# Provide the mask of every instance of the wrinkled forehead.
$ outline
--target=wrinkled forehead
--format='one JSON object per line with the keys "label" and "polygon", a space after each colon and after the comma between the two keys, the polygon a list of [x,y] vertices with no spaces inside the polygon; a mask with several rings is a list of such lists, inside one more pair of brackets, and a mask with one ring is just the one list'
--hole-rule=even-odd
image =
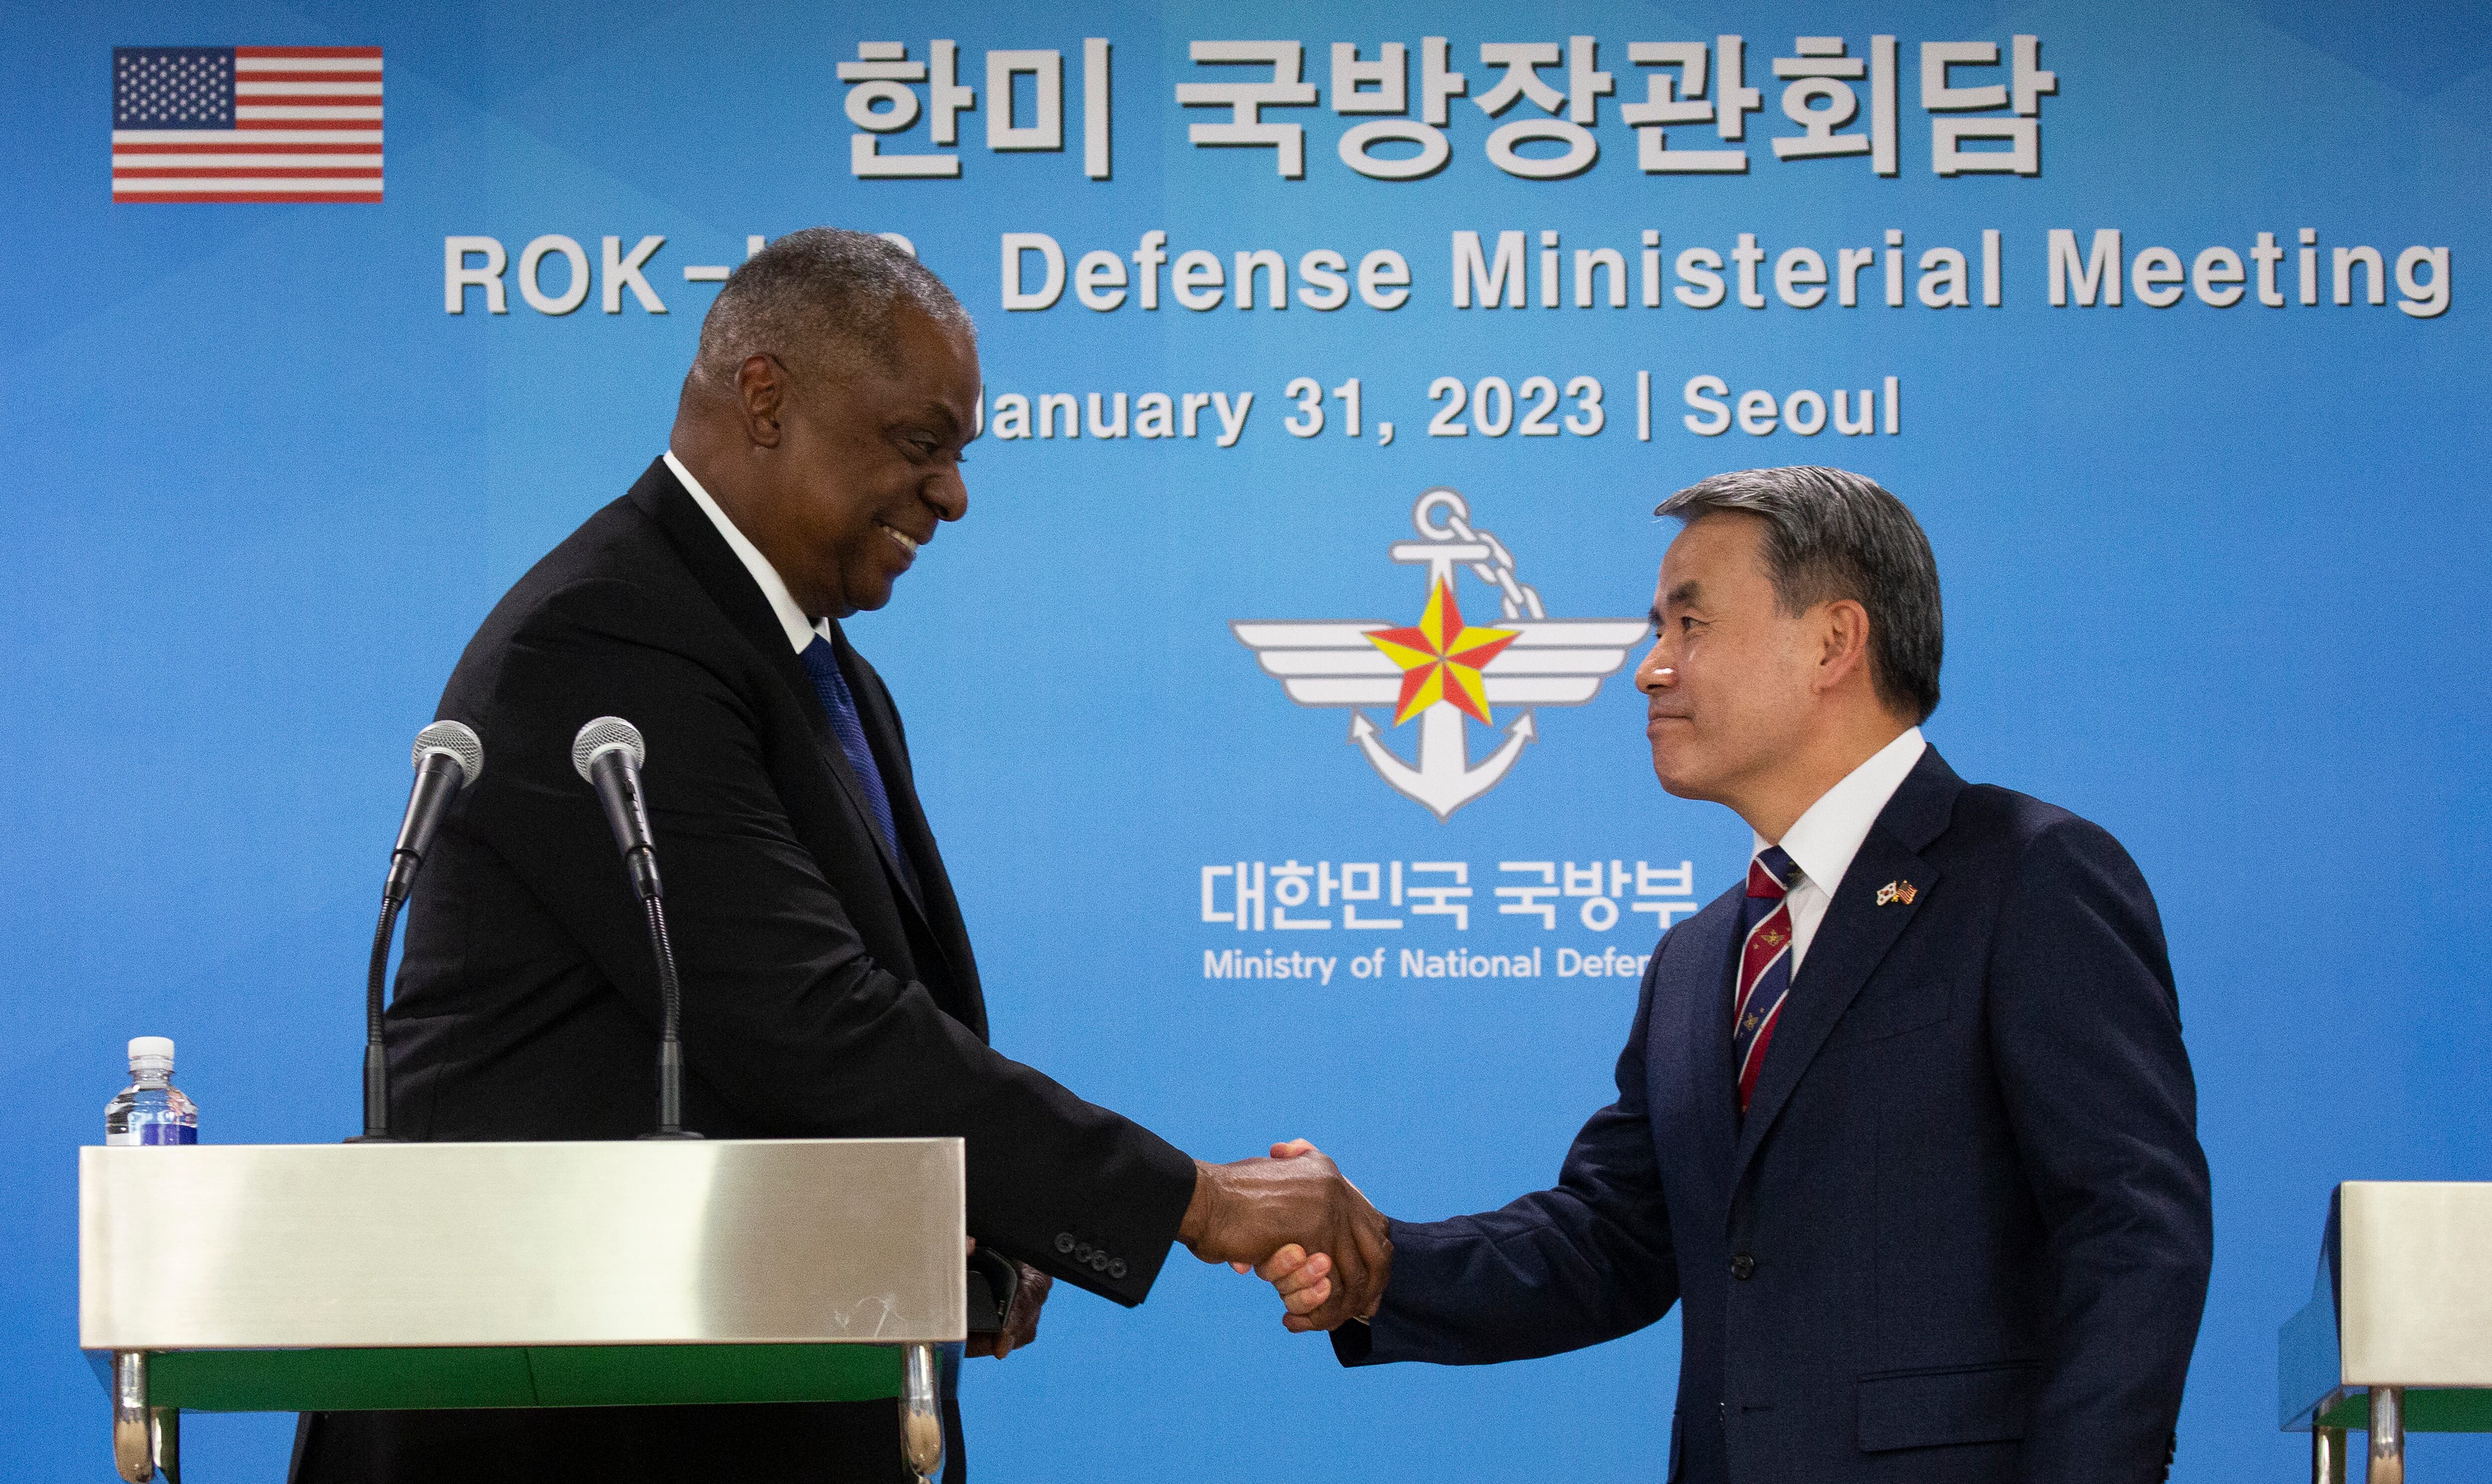
{"label": "wrinkled forehead", "polygon": [[861,417],[877,425],[897,417],[970,420],[980,384],[974,339],[911,308],[897,311],[888,336],[880,346],[824,336],[808,361],[823,410]]}
{"label": "wrinkled forehead", "polygon": [[942,323],[913,307],[904,307],[895,313],[889,363],[876,371],[898,401],[912,401],[930,398],[955,401],[975,399],[981,379],[975,337],[964,327]]}
{"label": "wrinkled forehead", "polygon": [[977,342],[974,329],[964,320],[955,322],[939,318],[913,305],[905,304],[894,309],[892,341],[900,360],[906,365],[923,368],[935,374],[950,375],[965,371],[973,374],[978,363]]}
{"label": "wrinkled forehead", "polygon": [[1700,595],[1718,601],[1766,581],[1760,558],[1764,521],[1744,512],[1712,512],[1699,516],[1684,526],[1666,550],[1656,582],[1656,605],[1694,602]]}

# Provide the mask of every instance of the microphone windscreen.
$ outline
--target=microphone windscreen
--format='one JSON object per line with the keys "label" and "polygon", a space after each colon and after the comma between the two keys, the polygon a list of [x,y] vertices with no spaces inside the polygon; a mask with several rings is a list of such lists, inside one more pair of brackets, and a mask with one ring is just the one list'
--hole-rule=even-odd
{"label": "microphone windscreen", "polygon": [[575,768],[584,781],[595,783],[590,764],[600,755],[609,751],[623,750],[636,770],[641,766],[646,756],[642,736],[635,726],[620,718],[608,716],[596,719],[584,725],[576,735],[572,753]]}
{"label": "microphone windscreen", "polygon": [[423,728],[414,740],[411,763],[420,768],[428,756],[436,755],[447,756],[457,762],[462,772],[462,787],[473,785],[481,774],[484,758],[481,740],[470,727],[456,720],[440,720]]}

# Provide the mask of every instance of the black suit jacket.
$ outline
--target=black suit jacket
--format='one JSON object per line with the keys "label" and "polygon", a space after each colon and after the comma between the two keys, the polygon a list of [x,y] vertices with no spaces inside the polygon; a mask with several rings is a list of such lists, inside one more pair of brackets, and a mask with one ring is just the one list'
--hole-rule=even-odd
{"label": "black suit jacket", "polygon": [[2112,836],[2068,813],[2008,790],[1966,784],[1927,751],[1881,815],[1839,886],[1794,984],[1744,1119],[1736,1113],[1729,1023],[1741,888],[1670,930],[1657,948],[1617,1074],[1618,1100],[1587,1122],[1554,1187],[1486,1214],[1393,1227],[1395,1269],[1373,1327],[1346,1326],[1334,1339],[1344,1360],[1476,1363],[1553,1353],[1630,1333],[1683,1302],[1683,1348],[1670,1476],[1695,1484],[2054,1481],[2140,1484],[2162,1477],[2211,1264],[2210,1192],[2165,943],[2148,886]]}
{"label": "black suit jacket", "polygon": [[438,710],[477,729],[488,763],[445,823],[415,892],[389,1029],[394,1131],[420,1141],[631,1139],[652,1127],[659,993],[644,924],[595,797],[569,760],[576,728],[608,713],[637,724],[648,746],[643,777],[682,987],[686,1125],[711,1138],[963,1136],[966,1143],[967,1232],[984,1245],[1127,1305],[1141,1303],[1165,1259],[1194,1187],[1192,1160],[1152,1134],[989,1048],[983,996],[963,917],[914,790],[903,728],[887,689],[834,626],[834,641],[888,794],[907,873],[890,858],[801,662],[751,575],[662,460],[543,559],[499,603],[462,655]]}

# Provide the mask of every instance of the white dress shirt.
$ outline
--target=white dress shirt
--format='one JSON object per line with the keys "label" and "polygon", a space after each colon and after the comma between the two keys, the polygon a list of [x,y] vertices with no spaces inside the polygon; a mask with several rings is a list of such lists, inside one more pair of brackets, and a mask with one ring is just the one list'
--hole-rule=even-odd
{"label": "white dress shirt", "polygon": [[[1916,726],[1891,741],[1817,799],[1778,843],[1804,875],[1800,881],[1789,889],[1786,900],[1792,916],[1791,970],[1796,975],[1824,913],[1872,825],[1925,751],[1927,743]],[[1752,854],[1774,844],[1755,835]]]}
{"label": "white dress shirt", "polygon": [[828,638],[828,622],[810,620],[793,599],[779,572],[725,513],[699,482],[669,449],[663,459],[748,571],[772,608],[794,650],[801,655],[816,637]]}

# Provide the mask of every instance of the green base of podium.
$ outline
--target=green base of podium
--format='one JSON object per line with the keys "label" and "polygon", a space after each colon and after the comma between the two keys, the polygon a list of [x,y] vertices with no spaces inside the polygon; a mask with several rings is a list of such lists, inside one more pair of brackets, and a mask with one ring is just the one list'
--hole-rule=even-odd
{"label": "green base of podium", "polygon": [[[892,1400],[902,1391],[901,1350],[869,1345],[673,1346],[375,1349],[158,1351],[149,1356],[149,1399],[154,1406],[202,1411],[364,1410]],[[109,1355],[89,1352],[101,1376],[108,1373]]]}
{"label": "green base of podium", "polygon": [[[2492,1433],[2492,1390],[2449,1388],[2434,1389],[2416,1387],[2405,1390],[2405,1430],[2409,1433]],[[2368,1431],[2370,1409],[2368,1391],[2356,1390],[2320,1413],[2314,1425],[2355,1431]]]}

